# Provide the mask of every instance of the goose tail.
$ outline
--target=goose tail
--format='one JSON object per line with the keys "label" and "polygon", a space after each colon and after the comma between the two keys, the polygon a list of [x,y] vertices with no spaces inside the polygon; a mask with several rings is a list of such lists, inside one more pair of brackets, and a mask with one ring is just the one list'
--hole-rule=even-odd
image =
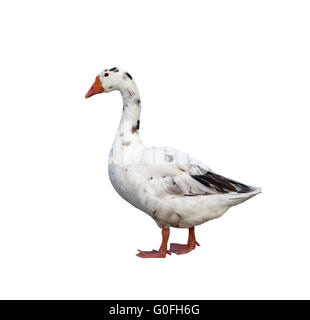
{"label": "goose tail", "polygon": [[258,187],[250,187],[250,191],[245,193],[240,193],[234,192],[229,194],[229,201],[233,202],[232,203],[232,206],[239,204],[253,197],[262,192],[262,189]]}

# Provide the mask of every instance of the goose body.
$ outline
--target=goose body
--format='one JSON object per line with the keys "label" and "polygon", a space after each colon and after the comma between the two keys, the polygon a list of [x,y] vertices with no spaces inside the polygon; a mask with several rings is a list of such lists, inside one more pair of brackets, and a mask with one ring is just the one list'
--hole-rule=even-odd
{"label": "goose body", "polygon": [[[138,256],[143,258],[152,257],[165,257],[167,253],[174,252],[178,254],[186,253],[194,249],[197,244],[194,233],[194,227],[212,219],[220,217],[231,207],[241,203],[261,192],[260,188],[253,187],[221,176],[212,171],[208,166],[180,151],[167,147],[153,147],[145,146],[141,140],[139,131],[140,125],[141,99],[136,85],[130,74],[117,68],[105,69],[96,79],[94,84],[87,94],[86,97],[102,92],[117,90],[121,92],[123,99],[123,111],[121,119],[109,157],[109,175],[111,183],[120,196],[137,208],[141,210],[154,219],[157,224],[163,231],[163,242],[159,251],[140,251]],[[167,245],[170,227],[179,228],[189,228],[189,236],[188,243],[184,245],[172,244],[169,251]]]}
{"label": "goose body", "polygon": [[[110,157],[109,172],[111,183],[119,194],[127,201],[153,218],[160,228],[172,227],[181,228],[188,228],[193,227],[215,218],[222,216],[230,207],[241,203],[259,193],[259,189],[244,185],[222,177],[212,172],[209,168],[182,152],[169,148],[160,148],[146,147],[142,145],[133,145],[131,150],[122,151],[135,152],[137,163],[120,165],[113,162],[117,156],[112,150]],[[156,163],[151,162],[156,158]]]}

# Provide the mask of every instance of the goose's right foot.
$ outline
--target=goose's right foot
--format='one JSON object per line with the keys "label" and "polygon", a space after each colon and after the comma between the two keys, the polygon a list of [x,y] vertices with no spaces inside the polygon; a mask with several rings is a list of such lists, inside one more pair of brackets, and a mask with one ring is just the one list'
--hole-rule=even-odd
{"label": "goose's right foot", "polygon": [[174,253],[179,255],[188,253],[195,249],[196,245],[200,246],[199,245],[197,241],[196,243],[185,244],[171,243],[170,246],[170,252]]}
{"label": "goose's right foot", "polygon": [[166,229],[162,229],[162,242],[161,246],[159,250],[145,251],[138,250],[139,252],[140,253],[136,254],[138,257],[143,258],[165,258],[166,256],[166,254],[171,254],[169,249],[168,251],[167,249],[167,245],[170,233],[170,229],[168,228]]}
{"label": "goose's right foot", "polygon": [[179,255],[188,253],[195,249],[196,246],[200,246],[200,245],[196,240],[194,231],[194,227],[190,228],[189,229],[189,234],[188,243],[186,244],[171,243],[170,246],[170,250],[171,252]]}

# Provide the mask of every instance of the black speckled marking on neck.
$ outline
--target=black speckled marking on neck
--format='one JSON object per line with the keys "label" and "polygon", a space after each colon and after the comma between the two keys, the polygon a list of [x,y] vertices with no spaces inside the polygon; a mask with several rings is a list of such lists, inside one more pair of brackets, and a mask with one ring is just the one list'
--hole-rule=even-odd
{"label": "black speckled marking on neck", "polygon": [[132,127],[132,133],[136,133],[139,129],[140,125],[140,120],[138,120],[136,125]]}
{"label": "black speckled marking on neck", "polygon": [[127,72],[125,72],[125,76],[126,75],[132,80],[133,79],[131,75]]}
{"label": "black speckled marking on neck", "polygon": [[137,98],[136,101],[135,101],[139,108],[140,106],[141,108],[141,100]]}

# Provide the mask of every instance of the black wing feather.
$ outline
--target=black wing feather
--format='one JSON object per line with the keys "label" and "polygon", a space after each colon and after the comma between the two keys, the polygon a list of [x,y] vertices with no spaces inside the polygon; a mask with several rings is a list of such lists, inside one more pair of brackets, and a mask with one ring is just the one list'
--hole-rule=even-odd
{"label": "black wing feather", "polygon": [[248,186],[239,182],[229,179],[209,171],[209,172],[206,173],[202,175],[191,175],[192,179],[193,178],[204,185],[209,188],[214,189],[218,192],[223,193],[235,192],[242,193],[246,193],[252,191],[252,189]]}

